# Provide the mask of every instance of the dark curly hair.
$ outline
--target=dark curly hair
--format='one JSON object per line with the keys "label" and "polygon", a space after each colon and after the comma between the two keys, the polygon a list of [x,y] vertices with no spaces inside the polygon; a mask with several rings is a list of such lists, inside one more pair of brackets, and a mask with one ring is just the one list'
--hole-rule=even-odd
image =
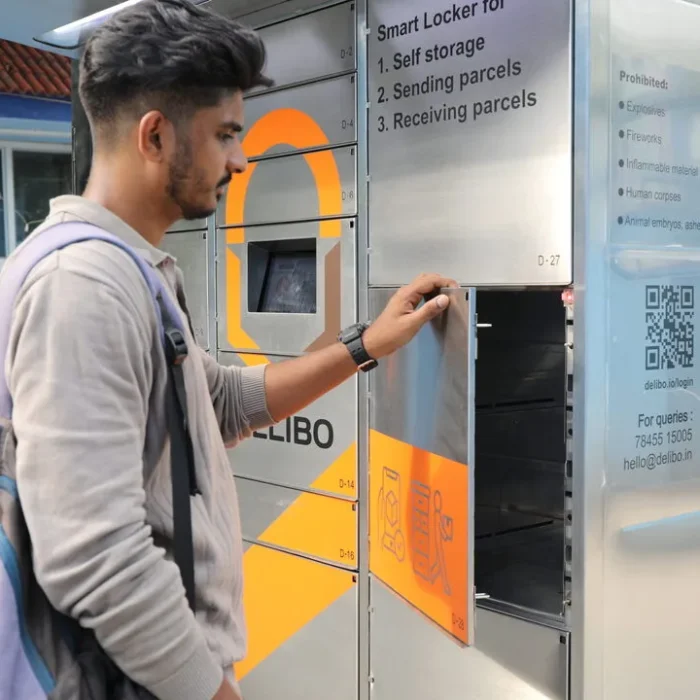
{"label": "dark curly hair", "polygon": [[200,109],[217,105],[223,97],[236,91],[245,92],[258,86],[272,86],[272,81],[263,74],[266,57],[265,45],[254,31],[230,19],[197,6],[188,0],[144,0],[115,14],[92,34],[86,43],[80,64],[79,94],[92,128],[105,132],[121,118],[137,118],[151,109],[157,109],[177,125]]}

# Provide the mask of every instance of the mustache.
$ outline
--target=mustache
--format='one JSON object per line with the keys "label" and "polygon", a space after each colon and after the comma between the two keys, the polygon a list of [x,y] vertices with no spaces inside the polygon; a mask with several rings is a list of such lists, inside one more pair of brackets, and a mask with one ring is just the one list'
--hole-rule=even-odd
{"label": "mustache", "polygon": [[222,178],[217,185],[217,189],[219,187],[227,186],[230,183],[232,178],[231,174],[229,174]]}

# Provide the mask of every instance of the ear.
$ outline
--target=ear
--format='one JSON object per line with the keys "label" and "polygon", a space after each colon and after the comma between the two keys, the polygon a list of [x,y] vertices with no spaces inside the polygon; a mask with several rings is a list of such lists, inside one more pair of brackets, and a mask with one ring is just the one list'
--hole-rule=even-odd
{"label": "ear", "polygon": [[138,125],[138,147],[142,157],[151,162],[160,162],[168,158],[174,139],[174,130],[172,125],[160,111],[152,110],[143,116]]}

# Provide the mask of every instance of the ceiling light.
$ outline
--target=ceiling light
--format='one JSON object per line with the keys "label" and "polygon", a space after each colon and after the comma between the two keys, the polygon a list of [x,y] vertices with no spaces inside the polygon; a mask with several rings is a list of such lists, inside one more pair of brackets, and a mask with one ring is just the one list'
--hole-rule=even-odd
{"label": "ceiling light", "polygon": [[[142,0],[125,0],[125,1],[59,27],[35,38],[35,41],[58,49],[71,50],[79,48],[96,28],[117,12],[135,4]],[[210,0],[192,0],[197,6]]]}

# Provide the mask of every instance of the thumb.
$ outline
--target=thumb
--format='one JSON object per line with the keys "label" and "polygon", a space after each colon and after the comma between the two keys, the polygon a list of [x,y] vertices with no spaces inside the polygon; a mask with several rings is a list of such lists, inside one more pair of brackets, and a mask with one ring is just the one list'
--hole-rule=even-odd
{"label": "thumb", "polygon": [[427,302],[414,312],[415,321],[420,325],[422,325],[441,314],[446,309],[450,301],[449,296],[442,294]]}

